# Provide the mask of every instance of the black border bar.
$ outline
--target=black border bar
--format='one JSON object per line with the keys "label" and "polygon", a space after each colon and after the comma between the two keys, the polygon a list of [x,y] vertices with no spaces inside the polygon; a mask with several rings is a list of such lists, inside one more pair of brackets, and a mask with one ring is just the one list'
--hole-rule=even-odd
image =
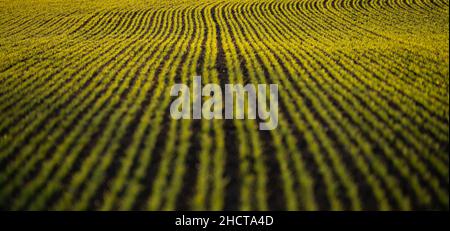
{"label": "black border bar", "polygon": [[[179,211],[169,212],[136,212],[0,212],[0,221],[3,227],[6,224],[12,227],[28,227],[35,228],[39,226],[43,228],[75,228],[77,229],[86,227],[93,228],[106,228],[110,227],[119,228],[138,228],[146,227],[150,230],[160,230],[155,228],[164,228],[164,230],[280,230],[305,230],[302,228],[314,228],[325,227],[334,228],[338,227],[353,228],[360,230],[388,228],[394,227],[401,228],[407,227],[424,228],[428,230],[433,227],[446,227],[449,223],[449,212],[428,211],[420,212],[300,212],[195,212],[189,211],[183,212]],[[268,226],[262,225],[242,225],[222,226],[218,225],[221,216],[227,216],[231,217],[244,216],[253,216],[257,217],[266,216],[271,216],[273,219],[273,224]],[[207,228],[196,226],[177,226],[175,223],[177,218],[183,217],[209,218],[216,221],[214,224],[210,223]]]}

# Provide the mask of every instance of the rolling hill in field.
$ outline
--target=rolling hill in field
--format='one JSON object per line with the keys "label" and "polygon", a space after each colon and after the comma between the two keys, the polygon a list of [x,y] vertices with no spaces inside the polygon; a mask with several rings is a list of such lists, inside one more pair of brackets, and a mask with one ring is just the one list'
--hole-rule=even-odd
{"label": "rolling hill in field", "polygon": [[[0,0],[0,208],[6,210],[333,210],[449,210],[449,0],[158,0],[73,0]],[[191,84],[194,75],[201,75],[203,83],[216,83],[222,86],[229,83],[279,84],[279,124],[275,130],[259,131],[257,120],[175,120],[170,117],[169,106],[173,99],[168,92],[174,83]]]}

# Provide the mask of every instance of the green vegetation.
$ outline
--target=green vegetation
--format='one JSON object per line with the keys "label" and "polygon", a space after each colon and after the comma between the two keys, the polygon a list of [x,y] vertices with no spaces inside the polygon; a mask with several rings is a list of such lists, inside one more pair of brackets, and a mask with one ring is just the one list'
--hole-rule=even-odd
{"label": "green vegetation", "polygon": [[[171,210],[178,209],[201,210],[380,210],[449,209],[449,2],[445,0],[153,0],[74,1],[53,0],[2,0],[0,6],[0,210]],[[201,75],[203,83],[216,83],[222,86],[228,83],[279,84],[279,125],[274,131],[258,131],[258,120],[174,120],[169,117],[170,87],[176,83],[191,84],[194,75]]]}

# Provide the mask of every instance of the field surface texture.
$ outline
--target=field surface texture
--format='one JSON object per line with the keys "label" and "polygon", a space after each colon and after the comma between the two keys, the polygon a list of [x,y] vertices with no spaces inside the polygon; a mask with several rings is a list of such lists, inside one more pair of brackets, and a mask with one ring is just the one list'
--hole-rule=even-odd
{"label": "field surface texture", "polygon": [[[202,0],[198,1],[130,0],[95,1],[79,0],[0,0],[0,208],[10,210],[271,210],[448,210],[449,203],[449,0]],[[270,131],[258,131],[258,120],[175,120],[170,118],[170,87],[177,82],[191,84],[194,75],[201,75],[203,83],[216,83],[223,87],[227,83],[279,84],[279,125]]]}

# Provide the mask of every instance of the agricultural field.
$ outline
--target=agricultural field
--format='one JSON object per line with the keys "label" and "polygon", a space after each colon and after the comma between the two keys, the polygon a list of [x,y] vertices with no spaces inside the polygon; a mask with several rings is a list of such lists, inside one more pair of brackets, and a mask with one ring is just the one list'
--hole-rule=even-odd
{"label": "agricultural field", "polygon": [[[113,0],[0,0],[0,210],[449,210],[449,0]],[[222,86],[229,83],[279,84],[279,112],[277,129],[258,131],[258,120],[171,119],[169,108],[174,98],[169,93],[171,86],[177,83],[191,84],[195,75],[201,76],[204,83],[216,83]]]}

